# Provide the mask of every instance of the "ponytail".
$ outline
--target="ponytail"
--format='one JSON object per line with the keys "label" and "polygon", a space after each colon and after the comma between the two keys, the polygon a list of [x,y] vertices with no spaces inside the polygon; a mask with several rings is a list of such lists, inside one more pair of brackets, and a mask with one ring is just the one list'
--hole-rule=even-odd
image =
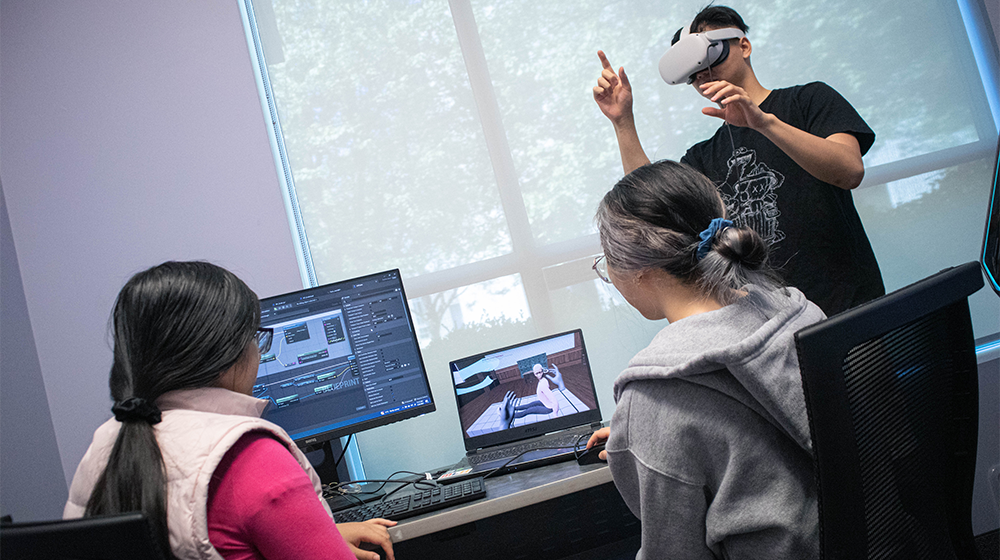
{"label": "ponytail", "polygon": [[166,511],[166,479],[163,460],[151,423],[141,420],[123,421],[108,459],[107,465],[94,487],[85,509],[86,516],[142,511],[151,521],[154,538],[167,558],[173,558],[169,544]]}

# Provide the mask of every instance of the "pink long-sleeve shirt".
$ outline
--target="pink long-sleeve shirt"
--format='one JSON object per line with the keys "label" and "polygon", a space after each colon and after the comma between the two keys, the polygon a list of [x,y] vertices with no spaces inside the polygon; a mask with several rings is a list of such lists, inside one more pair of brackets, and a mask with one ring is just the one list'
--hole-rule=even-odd
{"label": "pink long-sleeve shirt", "polygon": [[209,538],[214,548],[227,560],[354,560],[355,556],[318,500],[309,478],[284,445],[263,432],[252,432],[243,436],[228,452],[215,470],[209,486],[208,513]]}

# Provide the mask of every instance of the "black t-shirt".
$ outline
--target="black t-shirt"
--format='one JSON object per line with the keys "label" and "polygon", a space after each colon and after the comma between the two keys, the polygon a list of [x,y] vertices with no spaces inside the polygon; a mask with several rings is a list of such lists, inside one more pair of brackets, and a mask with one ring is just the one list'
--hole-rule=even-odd
{"label": "black t-shirt", "polygon": [[[729,218],[740,226],[751,226],[772,246],[769,261],[790,285],[798,288],[830,316],[885,294],[880,271],[870,244],[854,205],[851,192],[814,178],[763,135],[749,128],[722,125],[712,138],[692,146],[681,160],[704,173],[719,187],[727,206]],[[761,110],[796,128],[822,138],[838,133],[851,133],[857,138],[863,155],[872,145],[876,136],[847,100],[826,84],[816,82],[804,85],[773,90],[760,105]]]}

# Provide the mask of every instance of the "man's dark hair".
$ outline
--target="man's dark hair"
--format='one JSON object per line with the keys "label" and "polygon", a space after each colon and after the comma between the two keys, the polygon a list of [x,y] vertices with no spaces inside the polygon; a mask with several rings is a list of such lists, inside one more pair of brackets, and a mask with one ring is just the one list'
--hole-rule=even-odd
{"label": "man's dark hair", "polygon": [[745,34],[747,33],[749,28],[745,23],[741,16],[734,10],[727,6],[721,6],[709,5],[702,9],[691,22],[690,28],[694,33],[701,32],[706,28],[736,28]]}
{"label": "man's dark hair", "polygon": [[[707,28],[719,29],[724,28],[737,28],[745,34],[750,30],[740,15],[734,10],[727,6],[718,6],[710,4],[701,10],[692,21],[690,25],[691,33],[698,33],[702,32]],[[679,41],[682,30],[680,28],[674,35],[671,41],[672,45]]]}

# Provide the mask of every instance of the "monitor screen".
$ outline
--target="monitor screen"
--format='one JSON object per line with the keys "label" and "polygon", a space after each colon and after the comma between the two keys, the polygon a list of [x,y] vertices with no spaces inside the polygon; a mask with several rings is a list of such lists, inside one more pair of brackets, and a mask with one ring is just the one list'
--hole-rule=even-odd
{"label": "monitor screen", "polygon": [[994,291],[1000,294],[1000,192],[998,192],[998,179],[1000,179],[1000,139],[998,139],[997,155],[991,187],[990,205],[987,214],[981,262],[989,282]]}
{"label": "monitor screen", "polygon": [[435,407],[398,269],[261,299],[261,327],[273,329],[271,348],[262,355],[253,392],[255,397],[271,401],[263,417],[285,429],[301,448],[312,448],[331,439],[434,411]]}
{"label": "monitor screen", "polygon": [[[491,350],[453,361],[450,365],[455,395],[467,451],[475,449],[601,421],[593,377],[581,330],[577,329],[502,348]],[[507,408],[510,414],[504,417],[501,408]]]}

